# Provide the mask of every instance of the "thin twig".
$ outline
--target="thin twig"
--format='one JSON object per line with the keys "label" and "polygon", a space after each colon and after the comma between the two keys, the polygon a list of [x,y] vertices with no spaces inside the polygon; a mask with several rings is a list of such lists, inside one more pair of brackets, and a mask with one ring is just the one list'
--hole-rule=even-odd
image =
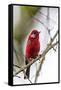
{"label": "thin twig", "polygon": [[[53,39],[52,37],[49,44],[52,45],[52,44],[54,40],[58,34],[58,31],[56,31],[55,36],[54,34]],[[56,51],[56,50],[53,46],[53,50]]]}
{"label": "thin twig", "polygon": [[49,17],[43,13],[44,12],[39,11],[40,14],[44,16],[49,18],[50,20],[56,24],[56,22],[50,17]]}
{"label": "thin twig", "polygon": [[[34,19],[40,23],[48,30],[49,30],[49,29],[42,21],[35,17],[33,17]],[[50,30],[51,30],[51,29],[50,28]]]}
{"label": "thin twig", "polygon": [[19,66],[19,58],[17,54],[17,52],[15,48],[13,48],[13,50],[15,53],[17,59],[16,59],[18,63]]}
{"label": "thin twig", "polygon": [[50,42],[50,45],[52,43],[58,34],[58,29]]}
{"label": "thin twig", "polygon": [[43,63],[45,59],[44,57],[40,62],[39,68],[38,68],[36,72],[35,79],[34,83],[36,83],[37,79],[38,79],[39,73],[42,67]]}

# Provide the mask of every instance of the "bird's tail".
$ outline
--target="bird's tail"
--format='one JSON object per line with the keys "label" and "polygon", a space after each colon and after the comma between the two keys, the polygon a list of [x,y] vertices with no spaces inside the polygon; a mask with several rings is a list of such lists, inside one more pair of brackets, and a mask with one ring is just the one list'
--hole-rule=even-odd
{"label": "bird's tail", "polygon": [[[26,72],[24,76],[24,80],[25,79],[29,78],[30,74],[30,67],[31,66],[27,67]],[[25,62],[27,66],[28,62],[28,61],[26,60]]]}

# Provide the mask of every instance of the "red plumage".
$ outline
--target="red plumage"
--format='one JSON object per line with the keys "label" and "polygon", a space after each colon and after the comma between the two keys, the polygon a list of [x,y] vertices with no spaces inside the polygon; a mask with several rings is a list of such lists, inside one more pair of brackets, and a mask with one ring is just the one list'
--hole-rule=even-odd
{"label": "red plumage", "polygon": [[[32,60],[31,58],[35,58],[34,59],[37,57],[40,50],[40,46],[39,37],[39,33],[41,33],[36,30],[33,30],[30,34],[27,41],[26,47],[25,56],[26,60],[25,61],[27,65],[31,59]],[[29,79],[29,74],[30,68],[29,66],[26,71],[26,74]]]}

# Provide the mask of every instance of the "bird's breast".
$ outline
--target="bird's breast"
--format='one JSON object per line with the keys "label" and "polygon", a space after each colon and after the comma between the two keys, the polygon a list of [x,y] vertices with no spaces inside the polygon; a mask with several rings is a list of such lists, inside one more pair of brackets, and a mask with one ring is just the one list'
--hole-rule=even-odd
{"label": "bird's breast", "polygon": [[34,58],[38,55],[40,48],[40,43],[37,39],[37,41],[33,40],[35,41],[31,41],[29,40],[26,47],[26,57],[29,58]]}

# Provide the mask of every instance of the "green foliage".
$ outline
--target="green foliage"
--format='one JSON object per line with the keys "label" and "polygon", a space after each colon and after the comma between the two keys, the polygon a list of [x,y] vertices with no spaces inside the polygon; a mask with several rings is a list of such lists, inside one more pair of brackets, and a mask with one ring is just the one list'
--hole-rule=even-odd
{"label": "green foliage", "polygon": [[[34,7],[28,6],[30,7],[26,6],[22,6],[21,8],[20,6],[20,19],[19,17],[20,21],[16,27],[15,26],[14,34],[14,38],[19,42],[20,42],[26,37],[30,30],[31,29],[29,29],[32,24],[32,19],[31,21],[32,16],[34,16],[37,12],[39,9],[39,7]],[[30,26],[29,24],[30,22]]]}
{"label": "green foliage", "polygon": [[22,9],[27,12],[29,16],[31,16],[35,15],[40,8],[41,7],[35,7],[31,6],[33,7],[29,6],[30,7],[26,6],[24,7],[23,5]]}

